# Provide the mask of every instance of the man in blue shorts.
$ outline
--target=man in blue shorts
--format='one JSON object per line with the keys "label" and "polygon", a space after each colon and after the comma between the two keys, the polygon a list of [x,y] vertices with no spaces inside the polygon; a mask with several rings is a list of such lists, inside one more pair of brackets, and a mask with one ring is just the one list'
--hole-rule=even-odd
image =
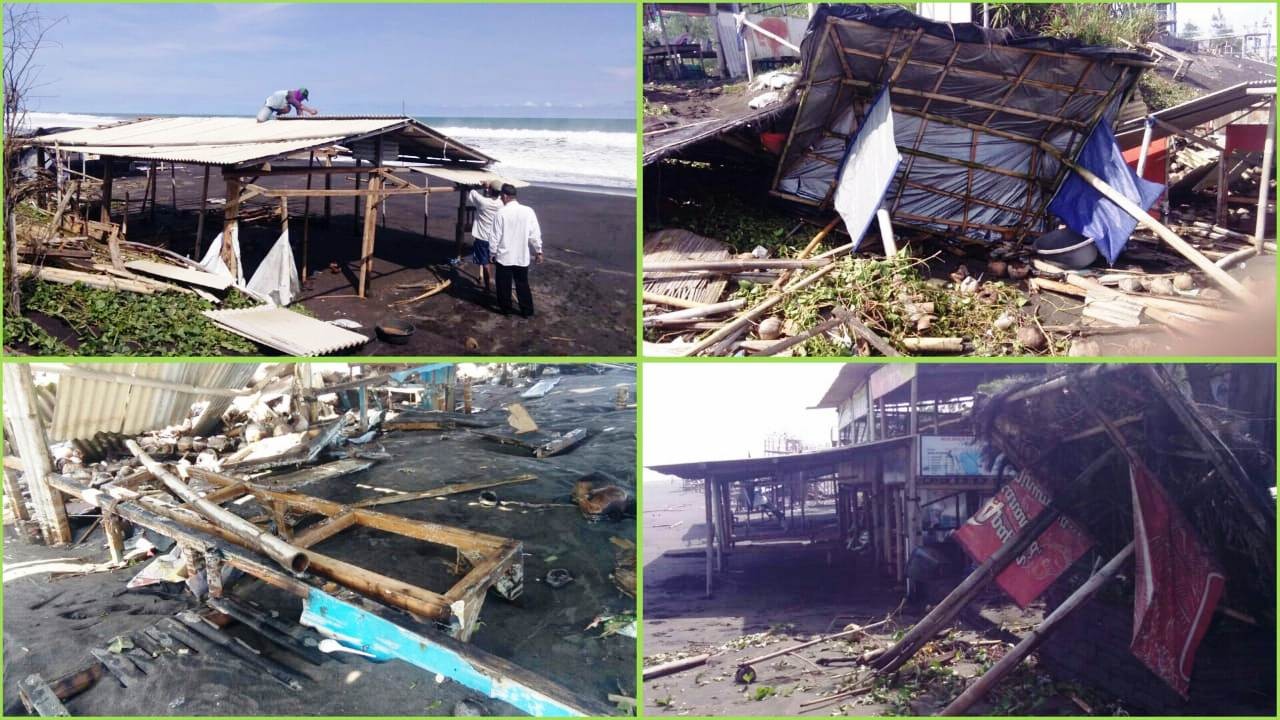
{"label": "man in blue shorts", "polygon": [[494,239],[494,224],[498,211],[504,205],[499,197],[502,186],[502,180],[494,180],[489,185],[470,190],[467,197],[467,203],[476,209],[472,229],[473,244],[471,251],[471,260],[480,270],[484,291],[488,292],[492,266],[491,243]]}

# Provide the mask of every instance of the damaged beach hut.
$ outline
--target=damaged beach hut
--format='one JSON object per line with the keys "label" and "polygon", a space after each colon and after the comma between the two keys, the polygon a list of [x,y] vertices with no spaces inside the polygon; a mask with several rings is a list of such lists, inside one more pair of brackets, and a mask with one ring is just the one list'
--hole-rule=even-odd
{"label": "damaged beach hut", "polygon": [[[1113,134],[1144,73],[1155,71],[1157,55],[1147,47],[1092,47],[1072,38],[1019,35],[1010,29],[927,20],[897,6],[820,5],[811,16],[790,90],[764,107],[659,125],[645,133],[647,180],[656,191],[646,210],[650,226],[669,226],[646,237],[646,327],[649,351],[666,354],[1065,353],[1100,355],[1094,335],[1125,335],[1132,344],[1166,348],[1229,324],[1266,331],[1273,297],[1269,259],[1259,261],[1263,272],[1235,273],[1241,261],[1274,252],[1271,191],[1274,143],[1255,125],[1257,153],[1229,163],[1258,184],[1249,205],[1248,227],[1227,228],[1225,217],[1189,231],[1158,219],[1164,184],[1145,180],[1150,139],[1130,159]],[[1235,109],[1256,110],[1275,106],[1273,85],[1237,89]],[[1199,112],[1165,111],[1197,125],[1220,117],[1205,100]],[[728,236],[706,238],[678,228],[721,230]],[[1217,182],[1224,196],[1232,175]]]}
{"label": "damaged beach hut", "polygon": [[[303,286],[319,264],[336,273],[343,269],[328,256],[316,258],[317,248],[333,253],[334,239],[314,248],[312,224],[330,225],[334,202],[351,202],[356,260],[347,271],[355,296],[365,299],[373,282],[379,220],[389,197],[423,197],[424,236],[431,194],[458,193],[454,255],[458,255],[468,226],[466,190],[502,178],[488,169],[495,160],[407,116],[330,116],[256,122],[253,118],[217,117],[146,118],[14,139],[34,148],[39,157],[35,199],[46,204],[38,216],[19,219],[15,285],[25,279],[134,293],[170,292],[196,296],[195,305],[174,306],[175,313],[194,310],[193,326],[208,321],[250,346],[303,357],[354,349],[372,339],[350,323],[335,325],[284,308],[301,298]],[[178,215],[177,165],[202,169],[194,229],[167,228],[162,242],[154,219],[160,194],[167,194]],[[141,196],[120,193],[116,186],[137,164],[146,170]],[[266,223],[271,241],[242,248],[247,228]],[[405,302],[421,301],[448,287],[449,279],[410,286],[421,293]],[[129,228],[146,223],[155,234],[149,243],[130,235]],[[146,349],[184,354],[220,354],[226,352],[180,347]],[[128,348],[106,348],[104,352],[129,352]]]}

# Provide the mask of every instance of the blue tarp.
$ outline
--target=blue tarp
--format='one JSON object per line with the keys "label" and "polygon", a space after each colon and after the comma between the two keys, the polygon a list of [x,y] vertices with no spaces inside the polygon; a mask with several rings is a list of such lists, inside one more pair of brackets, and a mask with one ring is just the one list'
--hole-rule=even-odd
{"label": "blue tarp", "polygon": [[[1123,250],[1137,224],[1137,220],[1088,184],[1074,172],[1068,175],[1047,209],[1074,231],[1092,239],[1109,263],[1113,264]],[[1107,123],[1100,120],[1087,139],[1077,160],[1080,166],[1092,172],[1144,210],[1148,210],[1163,193],[1165,186],[1139,178],[1125,163],[1123,156]]]}

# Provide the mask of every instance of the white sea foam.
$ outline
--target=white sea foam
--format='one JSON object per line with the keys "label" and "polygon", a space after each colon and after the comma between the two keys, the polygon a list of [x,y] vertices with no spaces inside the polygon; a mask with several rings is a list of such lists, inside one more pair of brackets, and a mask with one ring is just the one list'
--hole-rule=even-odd
{"label": "white sea foam", "polygon": [[119,121],[123,118],[99,115],[52,112],[27,112],[21,129],[76,128],[85,128]]}

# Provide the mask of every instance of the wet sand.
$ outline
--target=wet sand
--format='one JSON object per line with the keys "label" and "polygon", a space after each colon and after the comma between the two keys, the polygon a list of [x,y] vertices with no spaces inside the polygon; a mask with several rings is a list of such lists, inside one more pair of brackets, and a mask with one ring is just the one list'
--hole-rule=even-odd
{"label": "wet sand", "polygon": [[[476,284],[476,267],[467,262],[458,274],[447,264],[455,252],[454,233],[458,200],[457,193],[432,194],[425,239],[422,196],[393,196],[386,200],[385,224],[380,216],[368,298],[356,298],[360,237],[353,221],[353,198],[332,198],[329,227],[323,223],[323,199],[311,199],[306,277],[300,307],[321,320],[347,318],[362,324],[358,331],[373,339],[353,353],[376,356],[433,355],[631,356],[635,354],[635,197],[606,192],[565,190],[561,187],[531,187],[520,190],[520,200],[537,212],[543,235],[546,262],[530,269],[536,314],[532,319],[498,314],[492,288],[487,294]],[[174,174],[178,212],[174,213],[169,172],[160,171],[155,223],[139,211],[146,177],[139,173],[115,180],[117,212],[127,191],[134,214],[129,221],[129,240],[162,246],[192,257],[203,170],[199,167],[178,165]],[[241,223],[240,238],[245,267],[255,269],[280,234],[278,221]],[[406,320],[416,326],[410,344],[389,344],[376,337],[375,325],[391,317]],[[290,199],[290,230],[296,263],[303,263],[304,198]],[[202,252],[221,229],[221,205],[209,204]],[[390,304],[417,296],[444,278],[454,281],[447,290],[418,302],[396,307]],[[304,177],[263,178],[259,184],[269,187],[305,187]],[[221,198],[224,188],[216,170],[210,178],[210,198]],[[278,200],[254,198],[244,208],[278,207]],[[333,188],[352,188],[352,175],[336,174]],[[463,252],[470,252],[471,237],[467,234]],[[323,187],[323,178],[316,175],[314,187]],[[421,185],[421,175],[410,179]]]}

